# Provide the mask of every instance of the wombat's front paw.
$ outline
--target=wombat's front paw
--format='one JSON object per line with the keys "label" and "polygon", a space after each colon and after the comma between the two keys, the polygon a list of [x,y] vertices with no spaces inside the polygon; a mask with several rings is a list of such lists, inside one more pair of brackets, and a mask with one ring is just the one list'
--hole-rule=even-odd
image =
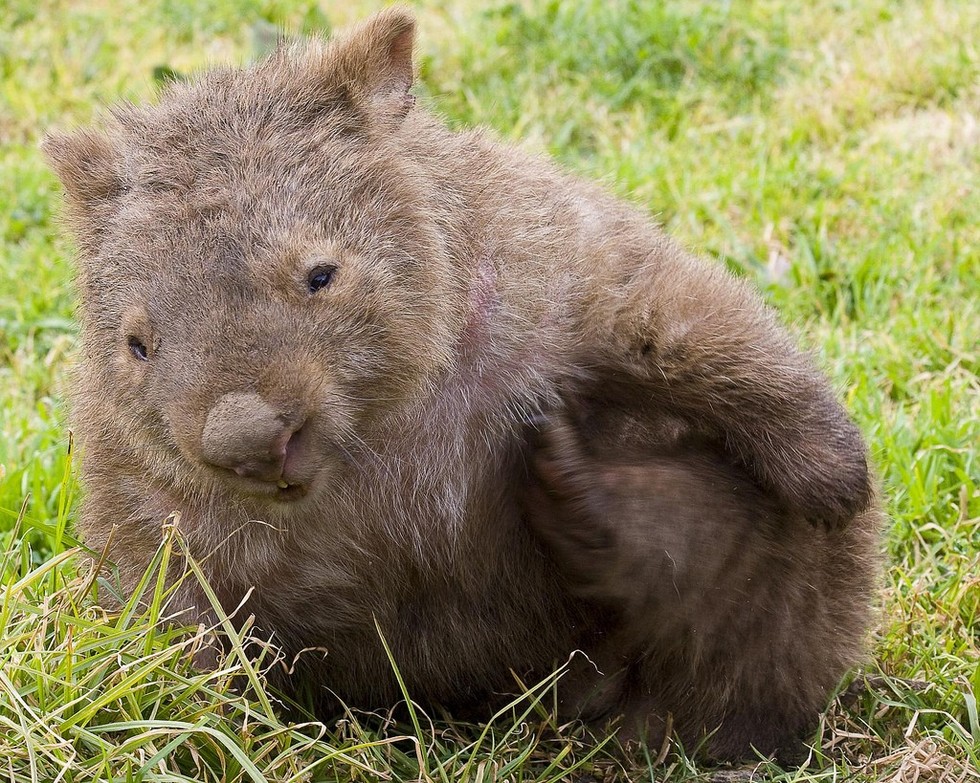
{"label": "wombat's front paw", "polygon": [[833,431],[827,441],[822,443],[812,439],[796,444],[791,437],[780,443],[782,459],[774,461],[776,474],[764,475],[764,479],[790,507],[800,512],[813,523],[832,529],[845,525],[870,506],[873,496],[872,484],[863,442],[857,428],[848,421]]}
{"label": "wombat's front paw", "polygon": [[554,415],[539,420],[530,437],[529,482],[523,497],[524,516],[531,528],[545,544],[573,582],[585,591],[604,576],[615,541],[614,532],[608,522],[606,493],[597,480],[595,460],[585,450],[574,426],[562,416]]}

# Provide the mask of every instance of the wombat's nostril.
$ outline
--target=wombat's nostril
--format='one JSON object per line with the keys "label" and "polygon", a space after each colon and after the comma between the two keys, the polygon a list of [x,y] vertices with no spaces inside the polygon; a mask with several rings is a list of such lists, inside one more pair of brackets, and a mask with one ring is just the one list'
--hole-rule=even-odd
{"label": "wombat's nostril", "polygon": [[241,476],[275,483],[281,479],[290,448],[302,424],[275,409],[256,393],[229,393],[218,399],[207,415],[201,438],[201,457],[207,463],[230,470]]}

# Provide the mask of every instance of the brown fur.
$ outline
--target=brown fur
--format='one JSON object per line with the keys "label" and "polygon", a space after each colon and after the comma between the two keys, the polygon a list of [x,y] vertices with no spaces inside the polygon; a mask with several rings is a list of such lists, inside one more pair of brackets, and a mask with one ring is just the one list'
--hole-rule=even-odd
{"label": "brown fur", "polygon": [[[156,107],[121,107],[106,130],[50,137],[45,148],[67,191],[70,217],[80,242],[83,355],[73,398],[86,495],[78,528],[92,548],[107,545],[130,590],[158,544],[162,519],[179,510],[181,531],[228,609],[255,587],[243,611],[291,657],[306,647],[326,647],[327,655],[301,654],[295,679],[356,706],[390,706],[399,693],[374,625],[376,617],[414,698],[459,707],[514,688],[510,672],[540,677],[581,648],[606,674],[577,673],[560,688],[566,710],[598,721],[623,713],[626,728],[656,736],[669,712],[685,743],[714,731],[708,751],[721,758],[784,748],[810,727],[840,676],[860,655],[871,588],[876,518],[862,440],[824,381],[747,286],[679,249],[637,210],[479,132],[451,133],[411,100],[413,20],[407,12],[390,8],[339,41],[282,51],[248,70],[213,70],[191,84],[172,86]],[[206,617],[207,600],[189,587],[175,603]],[[535,452],[527,450],[529,423],[545,413]]]}

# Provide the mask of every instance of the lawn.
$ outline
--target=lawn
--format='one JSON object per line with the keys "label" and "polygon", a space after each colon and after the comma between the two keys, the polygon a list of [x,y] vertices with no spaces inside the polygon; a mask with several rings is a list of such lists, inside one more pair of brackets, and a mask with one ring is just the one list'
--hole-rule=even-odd
{"label": "lawn", "polygon": [[[967,0],[853,0],[696,2],[439,0],[419,4],[418,98],[455,126],[485,125],[501,136],[545,153],[648,209],[678,239],[751,280],[823,365],[868,438],[890,519],[883,542],[886,560],[869,660],[829,710],[804,771],[755,764],[759,780],[980,781],[980,147],[980,4]],[[59,225],[60,191],[37,146],[46,129],[90,124],[115,101],[152,101],[161,81],[218,62],[248,62],[270,49],[280,29],[292,35],[328,32],[376,10],[378,3],[299,0],[2,0],[0,15],[0,570],[0,773],[12,781],[557,780],[711,779],[718,772],[654,747],[626,757],[577,728],[548,724],[546,682],[488,726],[469,726],[418,713],[400,724],[350,714],[335,724],[285,723],[240,644],[216,673],[195,672],[187,662],[196,637],[159,626],[159,604],[107,614],[98,607],[70,531],[76,498],[64,401],[75,345],[71,244]],[[180,543],[172,536],[160,546],[161,566]]]}

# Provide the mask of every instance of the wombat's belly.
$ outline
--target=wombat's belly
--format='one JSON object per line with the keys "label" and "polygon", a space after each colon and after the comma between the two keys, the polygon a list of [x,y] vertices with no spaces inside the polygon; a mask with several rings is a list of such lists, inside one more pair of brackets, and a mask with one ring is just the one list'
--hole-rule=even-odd
{"label": "wombat's belly", "polygon": [[530,686],[556,669],[580,646],[586,623],[555,579],[549,563],[536,551],[533,558],[515,554],[515,567],[491,575],[482,567],[479,579],[460,573],[393,574],[391,583],[383,583],[384,573],[336,593],[328,586],[303,590],[309,599],[296,601],[297,594],[284,599],[282,591],[290,591],[290,580],[284,580],[276,594],[267,594],[248,604],[259,627],[273,632],[292,671],[288,685],[337,695],[346,705],[368,709],[389,707],[401,698],[394,670],[396,665],[414,701],[457,707],[483,703],[497,695],[512,694],[520,690],[514,675]]}
{"label": "wombat's belly", "polygon": [[[355,543],[328,529],[309,530],[288,566],[276,570],[274,577],[257,586],[245,610],[255,615],[257,627],[272,635],[285,654],[286,668],[294,669],[288,684],[335,695],[350,707],[387,708],[401,698],[393,667],[397,666],[413,700],[455,707],[484,703],[494,694],[512,694],[519,690],[514,674],[529,686],[552,672],[578,647],[589,624],[561,585],[552,561],[533,537],[521,516],[517,498],[524,471],[520,450],[512,444],[496,444],[493,463],[483,453],[457,464],[480,468],[446,477],[447,487],[408,491],[400,498],[375,492],[360,497],[394,498],[385,509],[364,508],[357,526],[366,531]],[[441,493],[461,481],[468,485],[458,519]]]}

